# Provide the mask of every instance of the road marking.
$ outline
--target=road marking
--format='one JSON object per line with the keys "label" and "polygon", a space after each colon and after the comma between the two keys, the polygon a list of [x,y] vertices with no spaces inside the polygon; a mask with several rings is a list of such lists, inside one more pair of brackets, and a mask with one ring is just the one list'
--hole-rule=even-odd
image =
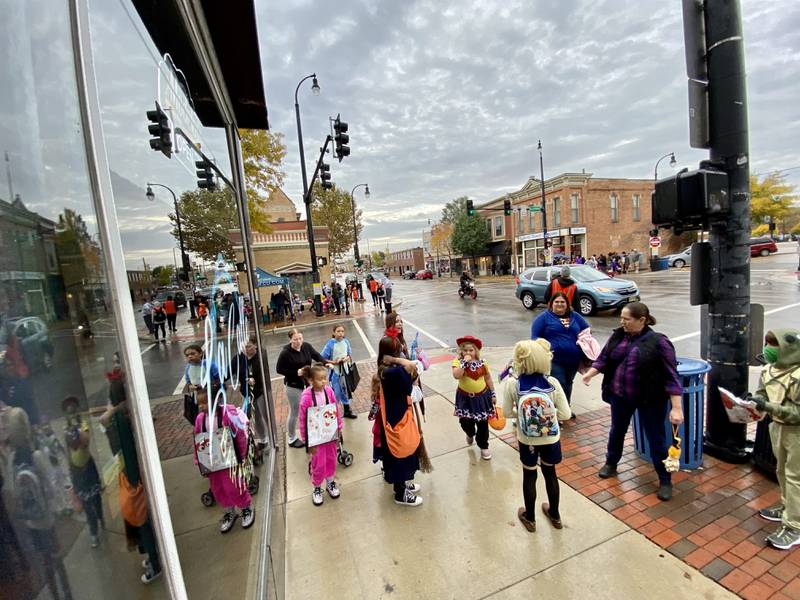
{"label": "road marking", "polygon": [[148,347],[141,351],[140,355],[142,355],[157,345],[156,343],[151,343]]}
{"label": "road marking", "polygon": [[377,357],[377,354],[370,343],[365,333],[361,327],[358,323],[356,319],[353,319],[352,322],[354,326],[360,335],[366,347],[371,358]]}
{"label": "road marking", "polygon": [[430,339],[438,344],[443,348],[448,348],[451,346],[441,340],[408,320],[404,318],[403,321]]}
{"label": "road marking", "polygon": [[182,394],[183,390],[185,386],[185,381],[184,377],[181,377],[177,386],[172,395],[174,395],[173,396]]}
{"label": "road marking", "polygon": [[[793,308],[800,307],[800,302],[772,309],[764,312],[764,316],[767,316]],[[699,336],[701,332],[699,330],[694,332],[672,338],[670,338],[673,343],[679,342],[694,337]]]}

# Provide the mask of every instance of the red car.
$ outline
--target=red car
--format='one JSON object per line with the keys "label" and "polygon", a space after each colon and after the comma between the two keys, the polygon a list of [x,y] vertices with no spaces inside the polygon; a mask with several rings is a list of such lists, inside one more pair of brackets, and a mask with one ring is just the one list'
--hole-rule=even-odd
{"label": "red car", "polygon": [[762,238],[754,238],[750,240],[750,251],[751,257],[760,256],[768,256],[772,253],[779,252],[775,241],[767,237]]}
{"label": "red car", "polygon": [[415,274],[415,279],[432,279],[433,275],[431,270],[424,269],[419,271]]}

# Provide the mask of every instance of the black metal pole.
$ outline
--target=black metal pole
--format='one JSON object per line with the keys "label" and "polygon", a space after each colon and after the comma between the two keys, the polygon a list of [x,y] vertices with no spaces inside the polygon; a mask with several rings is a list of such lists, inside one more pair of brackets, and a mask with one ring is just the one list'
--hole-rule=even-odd
{"label": "black metal pole", "polygon": [[317,316],[322,316],[320,277],[317,260],[313,229],[311,204],[307,179],[299,105],[298,98],[299,86],[305,81],[317,75],[313,74],[303,78],[298,84],[295,91],[295,108],[301,169],[307,222],[307,235],[309,243],[312,277],[314,304],[315,312]]}
{"label": "black metal pole", "polygon": [[538,146],[540,161],[541,196],[541,210],[542,214],[543,236],[544,234],[543,240],[545,256],[545,263],[547,263],[547,250],[548,246],[547,223],[545,193],[545,184],[543,168],[543,160],[541,139],[540,141],[539,139]]}
{"label": "black metal pole", "polygon": [[705,22],[707,55],[710,145],[710,161],[720,165],[728,174],[731,209],[727,221],[711,225],[712,265],[709,307],[710,332],[708,354],[712,368],[709,378],[705,448],[708,453],[730,462],[746,462],[746,425],[730,423],[720,398],[717,386],[722,386],[738,395],[743,395],[748,389],[750,316],[750,274],[749,253],[750,217],[749,152],[745,68],[740,6],[737,0],[706,0],[705,5]]}

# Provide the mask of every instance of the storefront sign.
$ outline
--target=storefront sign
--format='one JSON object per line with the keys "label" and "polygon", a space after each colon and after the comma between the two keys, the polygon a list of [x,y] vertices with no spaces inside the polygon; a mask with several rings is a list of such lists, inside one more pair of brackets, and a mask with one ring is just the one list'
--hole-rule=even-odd
{"label": "storefront sign", "polygon": [[586,234],[587,232],[587,228],[585,227],[571,227],[570,230],[570,234],[575,235],[582,234]]}
{"label": "storefront sign", "polygon": [[[534,240],[540,240],[544,238],[544,232],[538,232],[536,233],[528,234],[518,237],[518,242],[524,242]],[[560,237],[562,235],[560,231],[556,230],[549,230],[547,233],[547,237],[548,239]]]}
{"label": "storefront sign", "polygon": [[570,232],[568,228],[564,228],[559,230],[559,236],[564,236],[569,235]]}

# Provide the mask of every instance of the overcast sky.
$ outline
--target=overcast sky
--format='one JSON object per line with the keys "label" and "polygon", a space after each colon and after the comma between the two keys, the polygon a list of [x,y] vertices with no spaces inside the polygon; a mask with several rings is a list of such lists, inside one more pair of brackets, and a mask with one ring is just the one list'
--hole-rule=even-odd
{"label": "overcast sky", "polygon": [[[350,126],[351,157],[332,166],[333,181],[349,191],[356,183],[368,182],[373,196],[365,201],[362,187],[355,198],[366,216],[363,237],[371,240],[371,249],[419,244],[428,218],[437,221],[444,203],[464,194],[480,203],[521,187],[530,175],[539,176],[537,139],[543,140],[545,178],[584,169],[598,177],[652,178],[656,159],[674,150],[680,167],[694,167],[708,153],[689,148],[685,66],[680,3],[613,0],[480,0],[444,3],[431,0],[398,2],[285,0],[281,3],[257,0],[264,75],[272,129],[284,133],[287,147],[285,192],[299,204],[302,191],[292,95],[299,79],[312,72],[318,73],[322,93],[315,98],[307,81],[299,94],[307,161],[311,166],[328,130],[328,116],[340,112]],[[800,167],[800,146],[797,141],[800,110],[800,8],[796,0],[743,0],[749,103],[751,160],[754,171]],[[672,171],[665,160],[658,169],[662,177]],[[800,183],[799,169],[789,173],[792,183]]]}

